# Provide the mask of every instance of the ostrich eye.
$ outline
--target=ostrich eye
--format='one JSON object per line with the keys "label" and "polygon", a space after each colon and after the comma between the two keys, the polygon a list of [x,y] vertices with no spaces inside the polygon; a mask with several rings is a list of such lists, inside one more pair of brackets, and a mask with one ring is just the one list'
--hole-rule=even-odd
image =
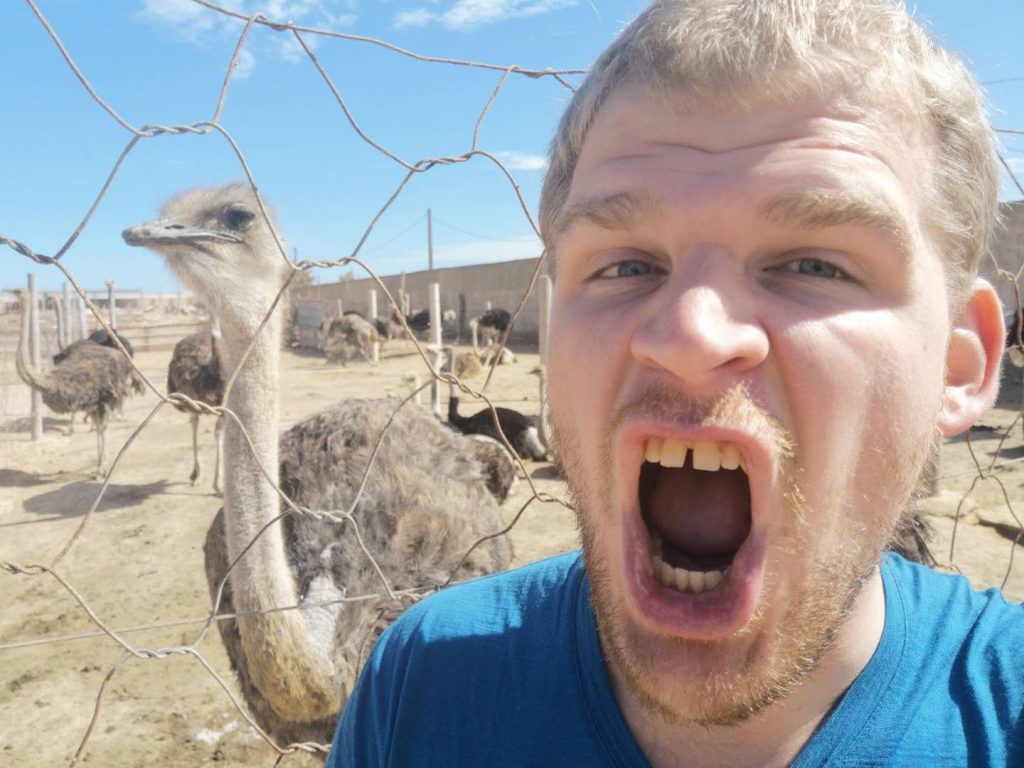
{"label": "ostrich eye", "polygon": [[223,216],[225,223],[231,228],[237,230],[243,230],[248,228],[254,222],[256,213],[247,207],[239,205],[235,205],[226,209]]}

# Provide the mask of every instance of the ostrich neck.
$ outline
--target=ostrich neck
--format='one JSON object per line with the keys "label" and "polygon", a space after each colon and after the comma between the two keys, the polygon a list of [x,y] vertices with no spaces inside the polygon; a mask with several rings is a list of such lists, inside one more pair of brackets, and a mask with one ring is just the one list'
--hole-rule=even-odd
{"label": "ostrich neck", "polygon": [[[254,329],[225,322],[223,326],[223,374],[227,380],[237,368],[237,374],[225,401],[225,406],[237,416],[238,422],[228,417],[225,429],[225,483],[224,502],[228,536],[227,547],[229,556],[233,561],[265,525],[280,514],[279,498],[261,468],[272,478],[276,478],[278,464],[279,366],[280,321],[275,313],[245,356]],[[236,567],[235,574],[259,585],[259,589],[237,591],[248,594],[240,600],[253,599],[266,604],[239,606],[243,611],[295,603],[295,589],[285,561],[282,526],[274,525],[260,535],[246,557]]]}
{"label": "ostrich neck", "polygon": [[[332,661],[333,648],[314,646],[301,612],[293,610],[271,610],[299,603],[295,580],[287,562],[282,522],[267,525],[280,516],[281,504],[273,485],[263,473],[277,480],[279,463],[278,404],[281,314],[276,311],[249,351],[227,395],[225,405],[237,416],[249,439],[232,417],[227,418],[224,434],[224,505],[226,548],[230,563],[245,552],[230,574],[241,639],[253,682],[277,713],[286,720],[307,720],[332,715],[340,709],[338,672]],[[254,330],[222,320],[224,376],[228,379],[241,362]]]}
{"label": "ostrich neck", "polygon": [[29,299],[23,295],[21,302],[22,307],[21,316],[21,329],[16,356],[16,371],[23,382],[33,389],[44,393],[50,389],[50,382],[47,376],[38,371],[32,364],[29,354],[30,333],[29,329],[31,308]]}

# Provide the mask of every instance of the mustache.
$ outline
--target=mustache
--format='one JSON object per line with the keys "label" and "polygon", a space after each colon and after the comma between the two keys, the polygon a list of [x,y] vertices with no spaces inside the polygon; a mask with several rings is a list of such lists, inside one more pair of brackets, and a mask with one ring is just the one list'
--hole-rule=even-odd
{"label": "mustache", "polygon": [[745,383],[739,382],[719,394],[710,397],[700,398],[687,395],[664,383],[653,382],[614,409],[607,432],[609,454],[611,438],[627,422],[639,419],[651,419],[667,421],[686,427],[726,427],[744,432],[768,444],[783,458],[794,459],[796,454],[795,442],[789,432],[760,404],[755,401]]}

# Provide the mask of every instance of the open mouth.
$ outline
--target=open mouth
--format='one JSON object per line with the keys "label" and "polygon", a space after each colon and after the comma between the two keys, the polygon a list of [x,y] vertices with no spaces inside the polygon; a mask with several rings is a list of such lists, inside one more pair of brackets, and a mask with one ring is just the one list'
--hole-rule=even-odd
{"label": "open mouth", "polygon": [[727,441],[701,441],[689,444],[676,438],[648,437],[644,445],[644,459],[639,480],[640,511],[650,539],[651,574],[663,586],[682,593],[699,594],[715,590],[727,578],[738,552],[752,531],[751,496],[745,461],[737,445]]}

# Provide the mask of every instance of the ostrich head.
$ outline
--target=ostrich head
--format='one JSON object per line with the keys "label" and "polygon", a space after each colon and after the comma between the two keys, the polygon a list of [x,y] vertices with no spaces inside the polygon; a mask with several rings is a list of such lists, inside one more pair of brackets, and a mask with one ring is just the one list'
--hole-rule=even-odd
{"label": "ostrich head", "polygon": [[275,238],[276,227],[263,216],[255,194],[249,186],[232,184],[220,187],[195,189],[178,195],[163,206],[158,220],[146,222],[124,230],[122,235],[127,245],[147,247],[161,254],[177,277],[189,288],[204,298],[214,315],[226,322],[253,330],[265,315],[291,270],[283,253],[283,239]]}

